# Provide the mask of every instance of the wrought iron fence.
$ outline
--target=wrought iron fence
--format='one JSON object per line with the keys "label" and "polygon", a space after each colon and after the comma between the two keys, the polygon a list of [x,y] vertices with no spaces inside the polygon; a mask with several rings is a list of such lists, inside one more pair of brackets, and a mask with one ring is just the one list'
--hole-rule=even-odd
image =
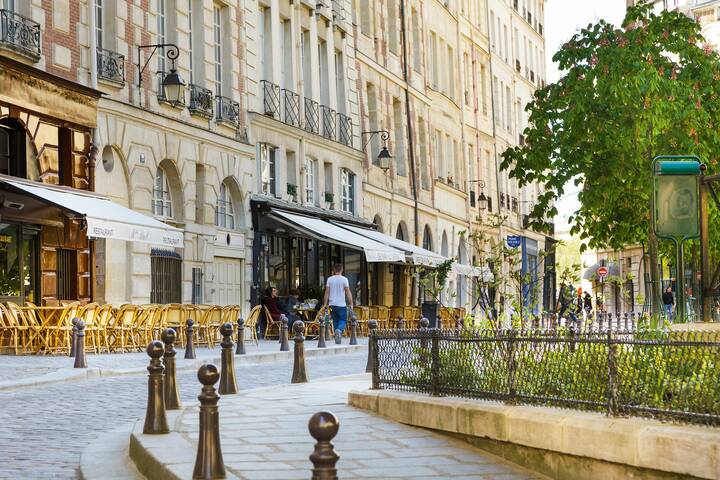
{"label": "wrought iron fence", "polygon": [[309,98],[305,97],[304,100],[304,116],[305,124],[304,126],[306,131],[317,134],[319,133],[319,103]]}
{"label": "wrought iron fence", "polygon": [[322,122],[323,129],[322,130],[322,136],[328,139],[335,140],[336,130],[335,118],[336,112],[329,107],[324,105],[320,105],[320,110]]}
{"label": "wrought iron fence", "polygon": [[284,123],[295,126],[300,126],[300,95],[288,89],[282,89],[281,94],[283,102],[284,115],[283,118]]}
{"label": "wrought iron fence", "polygon": [[[124,55],[106,49],[98,48],[97,51],[97,72],[99,77],[105,80],[120,84],[125,84],[125,60]],[[162,90],[162,84],[160,84],[159,90]]]}
{"label": "wrought iron fence", "polygon": [[189,84],[190,99],[188,108],[191,113],[203,116],[208,118],[212,118],[214,110],[213,111],[214,96],[212,90],[193,84]]}
{"label": "wrought iron fence", "polygon": [[613,415],[633,415],[720,426],[720,334],[708,332],[669,332],[652,330],[633,332],[595,332],[495,330],[427,330],[376,330],[371,337],[374,359],[373,388],[400,390],[519,403],[546,405],[603,412]]}
{"label": "wrought iron fence", "polygon": [[266,80],[260,82],[263,93],[263,110],[265,115],[268,115],[278,119],[280,118],[280,86]]}
{"label": "wrought iron fence", "polygon": [[240,108],[239,103],[229,98],[222,96],[216,96],[216,103],[217,107],[216,112],[216,121],[220,123],[226,123],[235,126],[239,126],[240,116]]}
{"label": "wrought iron fence", "polygon": [[5,46],[36,59],[40,59],[41,49],[40,32],[41,32],[39,23],[16,13],[10,10],[0,10],[0,43]]}
{"label": "wrought iron fence", "polygon": [[350,117],[341,113],[337,113],[338,135],[338,141],[344,145],[352,147],[352,121]]}

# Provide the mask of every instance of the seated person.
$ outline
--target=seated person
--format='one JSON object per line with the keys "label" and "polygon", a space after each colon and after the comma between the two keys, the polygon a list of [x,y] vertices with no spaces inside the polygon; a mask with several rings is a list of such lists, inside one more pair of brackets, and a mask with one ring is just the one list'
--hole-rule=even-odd
{"label": "seated person", "polygon": [[300,316],[296,312],[294,307],[302,302],[299,301],[300,291],[296,289],[290,290],[290,294],[285,301],[283,311],[287,317],[290,328],[296,320],[301,320]]}
{"label": "seated person", "polygon": [[267,309],[270,315],[274,321],[280,321],[280,317],[283,313],[280,309],[278,303],[278,290],[274,287],[268,287],[265,291],[262,301],[263,304]]}

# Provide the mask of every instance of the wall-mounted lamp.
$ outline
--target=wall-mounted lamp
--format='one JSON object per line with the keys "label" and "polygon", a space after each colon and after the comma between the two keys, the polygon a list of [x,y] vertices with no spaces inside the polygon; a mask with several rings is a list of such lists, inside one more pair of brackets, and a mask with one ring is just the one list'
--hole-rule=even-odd
{"label": "wall-mounted lamp", "polygon": [[[167,47],[167,58],[173,62],[169,73],[162,79],[162,86],[165,100],[174,105],[180,104],[184,103],[185,97],[184,93],[185,87],[185,83],[175,69],[175,61],[179,55],[179,48],[174,44],[155,44],[153,45],[141,45],[137,47],[138,51],[138,67],[139,71],[138,90],[142,93],[142,76],[150,61],[158,49],[162,49],[163,53]],[[141,50],[153,48],[144,65],[140,66]]]}
{"label": "wall-mounted lamp", "polygon": [[383,142],[383,146],[378,155],[377,160],[380,167],[381,168],[386,171],[390,168],[390,160],[393,158],[387,148],[387,141],[389,138],[389,132],[386,130],[380,130],[376,131],[371,131],[361,132],[361,139],[363,135],[369,135],[363,146],[363,152],[366,152],[367,146],[375,135],[380,135],[380,137]]}

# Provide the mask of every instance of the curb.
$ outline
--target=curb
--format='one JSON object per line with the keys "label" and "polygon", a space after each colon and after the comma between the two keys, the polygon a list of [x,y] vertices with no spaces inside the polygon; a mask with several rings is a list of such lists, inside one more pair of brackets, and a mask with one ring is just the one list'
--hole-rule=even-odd
{"label": "curb", "polygon": [[[121,369],[101,368],[76,369],[72,368],[61,369],[44,375],[15,380],[0,382],[0,392],[9,390],[49,385],[59,383],[102,377],[147,374],[146,366]],[[236,365],[251,365],[293,360],[293,349],[289,351],[260,352],[243,355],[234,355]],[[332,355],[360,353],[367,350],[367,345],[344,345],[336,346],[332,345],[325,349],[309,348],[305,350],[305,358],[311,358]],[[176,367],[177,372],[195,371],[202,365],[206,363],[214,363],[219,365],[221,361],[220,355],[207,358],[193,360],[188,364]]]}

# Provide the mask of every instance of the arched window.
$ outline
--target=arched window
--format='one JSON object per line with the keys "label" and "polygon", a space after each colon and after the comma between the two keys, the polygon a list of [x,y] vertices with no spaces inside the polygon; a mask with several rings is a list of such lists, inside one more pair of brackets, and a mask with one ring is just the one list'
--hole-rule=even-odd
{"label": "arched window", "polygon": [[158,167],[155,178],[153,190],[152,210],[154,215],[166,218],[172,218],[172,204],[167,175],[166,174],[162,167]]}
{"label": "arched window", "polygon": [[229,229],[235,229],[235,216],[233,203],[229,188],[224,181],[220,186],[219,194],[216,201],[215,216],[215,224],[217,227]]}
{"label": "arched window", "polygon": [[432,234],[429,225],[426,225],[424,229],[423,240],[423,248],[427,250],[431,251],[433,250],[432,239]]}
{"label": "arched window", "polygon": [[10,164],[11,160],[10,153],[10,133],[4,128],[0,128],[0,173],[7,175],[11,174],[10,173]]}
{"label": "arched window", "polygon": [[405,239],[404,230],[403,232],[402,224],[399,224],[396,231],[396,238],[404,241]]}

